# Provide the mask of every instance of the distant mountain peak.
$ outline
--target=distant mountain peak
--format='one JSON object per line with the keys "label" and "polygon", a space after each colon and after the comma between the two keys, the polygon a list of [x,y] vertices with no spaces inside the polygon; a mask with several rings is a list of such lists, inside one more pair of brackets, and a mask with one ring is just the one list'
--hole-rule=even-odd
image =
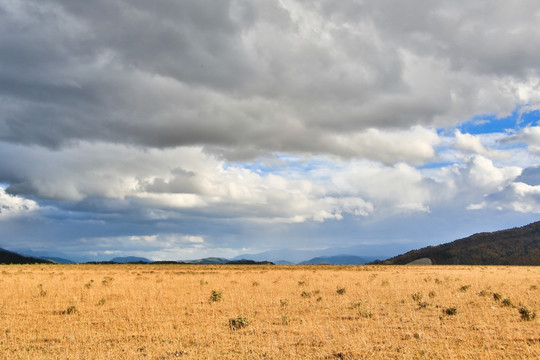
{"label": "distant mountain peak", "polygon": [[146,263],[151,263],[152,261],[148,259],[143,257],[130,256],[126,256],[124,257],[116,257],[110,260],[111,262],[118,263],[135,263],[139,262]]}
{"label": "distant mountain peak", "polygon": [[372,259],[368,259],[363,257],[352,255],[337,255],[333,256],[322,256],[313,258],[309,260],[304,261],[298,264],[319,264],[340,265],[360,265],[368,263]]}

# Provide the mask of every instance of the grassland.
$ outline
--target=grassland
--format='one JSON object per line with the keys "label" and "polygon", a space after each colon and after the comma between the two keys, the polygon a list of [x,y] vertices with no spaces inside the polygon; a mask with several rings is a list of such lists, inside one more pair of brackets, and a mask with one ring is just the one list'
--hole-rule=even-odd
{"label": "grassland", "polygon": [[540,359],[540,314],[533,318],[540,311],[540,267],[514,267],[280,266],[94,265],[0,265],[0,359],[424,359]]}

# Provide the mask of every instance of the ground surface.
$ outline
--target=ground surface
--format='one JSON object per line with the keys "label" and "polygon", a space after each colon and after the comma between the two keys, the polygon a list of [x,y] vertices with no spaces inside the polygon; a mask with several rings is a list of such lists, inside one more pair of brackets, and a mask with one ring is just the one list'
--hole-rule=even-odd
{"label": "ground surface", "polygon": [[[330,266],[263,266],[109,265],[0,265],[0,359],[485,359],[540,359],[540,267]],[[522,319],[519,309],[531,318],[533,310],[538,315],[532,320]]]}

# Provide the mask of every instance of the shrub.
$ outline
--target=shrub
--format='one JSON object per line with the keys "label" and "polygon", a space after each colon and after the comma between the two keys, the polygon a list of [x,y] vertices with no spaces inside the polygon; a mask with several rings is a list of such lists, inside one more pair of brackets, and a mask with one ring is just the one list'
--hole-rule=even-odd
{"label": "shrub", "polygon": [[536,316],[536,313],[533,311],[523,306],[519,309],[519,311],[522,320],[529,321],[533,320]]}
{"label": "shrub", "polygon": [[426,302],[424,301],[422,302],[423,301],[419,302],[418,303],[419,308],[418,309],[426,308],[429,304]]}
{"label": "shrub", "polygon": [[508,307],[512,306],[512,303],[510,299],[508,298],[504,298],[506,299],[503,299],[501,303],[503,304],[501,305]]}
{"label": "shrub", "polygon": [[412,299],[415,301],[421,301],[422,297],[422,294],[420,292],[416,292],[416,293],[411,294]]}
{"label": "shrub", "polygon": [[303,291],[301,294],[302,297],[306,298],[310,298],[312,296],[311,292]]}
{"label": "shrub", "polygon": [[232,330],[238,330],[246,327],[251,323],[246,319],[248,318],[240,317],[240,316],[235,318],[229,319],[229,328]]}
{"label": "shrub", "polygon": [[489,293],[488,291],[484,290],[483,290],[479,292],[478,295],[483,297],[488,295]]}
{"label": "shrub", "polygon": [[251,283],[253,284],[251,285],[255,287],[261,285],[258,283],[260,282],[254,281]]}
{"label": "shrub", "polygon": [[498,293],[493,293],[493,299],[496,301],[500,301],[502,299],[502,295]]}
{"label": "shrub", "polygon": [[443,314],[452,316],[457,314],[457,308],[455,307],[448,307],[450,308],[445,308],[441,311],[443,311]]}
{"label": "shrub", "polygon": [[338,295],[342,295],[346,293],[346,289],[344,288],[337,288],[336,292],[337,292]]}
{"label": "shrub", "polygon": [[430,291],[428,295],[430,298],[434,298],[436,295],[435,291]]}
{"label": "shrub", "polygon": [[222,292],[220,291],[212,290],[211,294],[209,298],[209,301],[212,302],[217,302],[222,300]]}
{"label": "shrub", "polygon": [[464,285],[460,287],[460,291],[465,292],[472,286],[470,285]]}
{"label": "shrub", "polygon": [[361,300],[355,303],[350,307],[353,309],[360,309],[362,307],[363,303]]}
{"label": "shrub", "polygon": [[73,314],[78,313],[78,310],[75,305],[72,305],[68,307],[65,312],[67,314]]}
{"label": "shrub", "polygon": [[371,311],[361,310],[360,309],[359,314],[360,316],[366,318],[371,318],[373,317],[373,313]]}

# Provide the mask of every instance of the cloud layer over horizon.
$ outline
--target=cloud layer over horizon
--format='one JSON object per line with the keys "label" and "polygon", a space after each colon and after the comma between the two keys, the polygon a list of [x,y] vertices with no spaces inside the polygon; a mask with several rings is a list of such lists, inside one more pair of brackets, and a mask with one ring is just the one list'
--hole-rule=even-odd
{"label": "cloud layer over horizon", "polygon": [[156,259],[254,252],[283,247],[312,248],[351,246],[367,241],[383,245],[403,241],[411,246],[453,240],[454,236],[534,222],[540,212],[540,114],[540,46],[540,5],[533,1],[382,2],[378,1],[204,1],[24,1],[0,0],[0,226],[0,246],[59,250],[102,259],[112,254],[150,254]]}

